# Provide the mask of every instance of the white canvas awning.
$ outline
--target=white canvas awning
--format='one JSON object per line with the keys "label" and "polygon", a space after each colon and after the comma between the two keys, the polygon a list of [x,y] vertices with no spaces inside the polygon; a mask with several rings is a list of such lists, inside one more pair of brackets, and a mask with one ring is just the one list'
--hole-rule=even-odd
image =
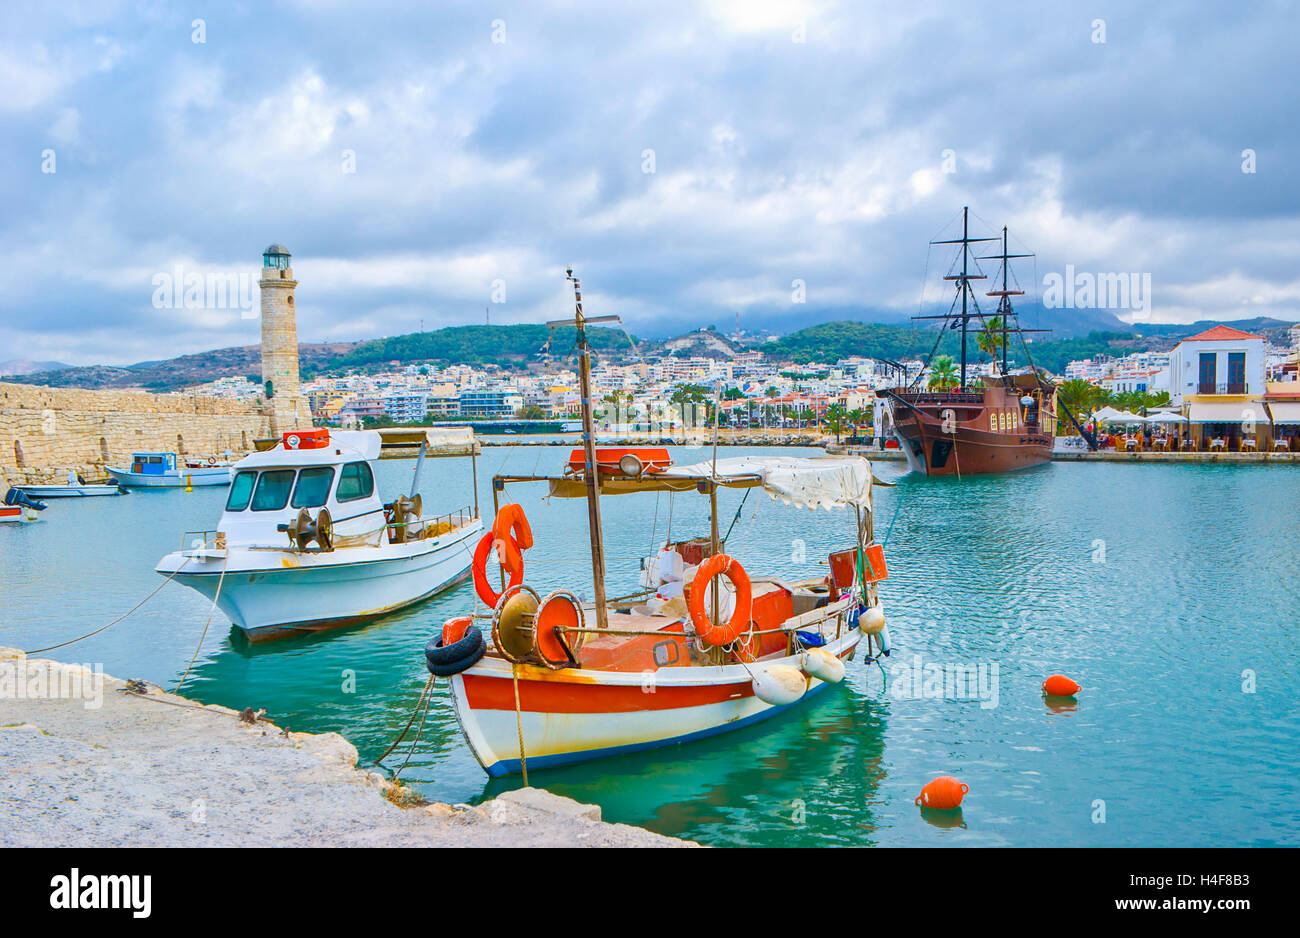
{"label": "white canvas awning", "polygon": [[1269,419],[1260,400],[1233,403],[1221,402],[1206,403],[1200,402],[1190,404],[1189,420],[1193,423],[1232,423],[1245,422],[1268,423]]}
{"label": "white canvas awning", "polygon": [[[798,507],[817,508],[842,508],[852,505],[870,511],[873,478],[869,461],[859,456],[797,457],[757,457],[726,458],[682,466],[673,466],[660,473],[647,473],[638,478],[615,476],[602,478],[600,488],[603,495],[661,491],[680,492],[695,490],[699,484],[712,481],[725,488],[745,488],[762,487],[773,498]],[[580,475],[548,479],[551,496],[567,498],[586,497],[585,486]]]}
{"label": "white canvas awning", "polygon": [[1272,423],[1292,425],[1300,424],[1300,400],[1290,402],[1269,402],[1268,408],[1272,415]]}
{"label": "white canvas awning", "polygon": [[[853,456],[822,457],[731,457],[717,460],[716,477],[720,480],[757,477],[771,498],[802,508],[841,508],[853,505],[866,509],[870,507],[872,478],[870,463],[865,458]],[[669,468],[661,476],[692,478],[709,477],[714,471],[712,460],[691,465]]]}

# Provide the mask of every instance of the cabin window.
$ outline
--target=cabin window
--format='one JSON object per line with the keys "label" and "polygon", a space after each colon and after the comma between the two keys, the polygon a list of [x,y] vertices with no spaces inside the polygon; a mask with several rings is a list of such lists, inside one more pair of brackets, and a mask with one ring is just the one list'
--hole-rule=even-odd
{"label": "cabin window", "polygon": [[244,470],[237,473],[232,483],[225,510],[229,512],[243,511],[247,507],[252,494],[257,473],[253,471]]}
{"label": "cabin window", "polygon": [[293,496],[291,508],[317,508],[326,504],[333,479],[334,471],[332,467],[305,468],[300,472]]}
{"label": "cabin window", "polygon": [[373,475],[367,463],[363,462],[354,462],[346,464],[341,472],[336,497],[337,501],[341,502],[365,498],[372,495],[374,488]]}
{"label": "cabin window", "polygon": [[265,471],[261,473],[252,499],[251,510],[256,511],[277,511],[286,507],[295,476],[293,469]]}

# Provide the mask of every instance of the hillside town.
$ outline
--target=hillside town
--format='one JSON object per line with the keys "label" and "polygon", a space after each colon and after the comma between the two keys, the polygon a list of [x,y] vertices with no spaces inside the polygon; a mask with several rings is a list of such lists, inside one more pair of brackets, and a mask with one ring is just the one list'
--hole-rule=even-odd
{"label": "hillside town", "polygon": [[[655,433],[712,425],[716,402],[718,424],[732,428],[813,426],[833,412],[843,415],[851,427],[879,426],[877,390],[906,384],[934,385],[942,382],[943,355],[929,366],[919,359],[895,363],[862,356],[796,365],[771,359],[758,345],[723,357],[656,355],[597,363],[592,374],[600,427],[605,430]],[[440,422],[541,421],[571,423],[580,417],[578,378],[570,362],[540,361],[530,370],[398,362],[376,372],[317,377],[301,385],[316,423],[344,426]],[[1277,346],[1263,337],[1224,324],[1183,340],[1170,351],[1148,351],[1070,361],[1056,381],[1083,381],[1109,395],[1146,394],[1179,408],[1195,422],[1195,397],[1210,395],[1221,405],[1264,400],[1265,393],[1286,394],[1272,386],[1295,380],[1300,344],[1299,323],[1289,331],[1290,346]],[[242,376],[221,378],[195,389],[210,396],[254,402],[262,392],[261,386]],[[993,375],[993,361],[971,363],[974,378]]]}

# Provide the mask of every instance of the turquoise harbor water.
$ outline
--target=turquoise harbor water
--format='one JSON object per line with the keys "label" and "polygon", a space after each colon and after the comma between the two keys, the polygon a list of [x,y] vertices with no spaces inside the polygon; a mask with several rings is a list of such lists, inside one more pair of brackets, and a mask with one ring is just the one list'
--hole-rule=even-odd
{"label": "turquoise harbor water", "polygon": [[[877,492],[877,536],[886,539],[891,574],[882,589],[896,650],[884,669],[852,661],[846,681],[795,712],[756,727],[677,748],[532,774],[533,783],[604,807],[605,818],[718,845],[1260,845],[1300,843],[1298,571],[1300,552],[1300,473],[1286,466],[1059,464],[1008,476],[932,480],[911,476]],[[275,644],[252,655],[236,649],[218,612],[183,692],[205,702],[266,708],[275,722],[302,731],[340,730],[371,761],[398,735],[427,680],[421,648],[446,617],[469,609],[473,591],[467,583],[422,606],[354,630]],[[52,501],[42,523],[0,530],[0,644],[32,649],[91,630],[131,607],[159,583],[151,567],[188,530],[213,527],[226,490],[135,492],[124,498]],[[210,607],[197,594],[170,584],[136,614],[98,636],[52,654],[64,660],[102,664],[108,673],[174,685],[197,646]],[[753,571],[792,573],[801,548],[813,560],[852,542],[850,514],[792,510],[753,492],[727,545]],[[463,743],[441,686],[420,741],[401,776],[438,801],[476,801],[522,783],[517,778],[488,782]],[[528,555],[528,581],[538,588],[582,583],[588,574],[584,502],[542,501],[539,487],[511,488],[528,510],[539,543]],[[639,557],[665,536],[669,499],[646,496],[604,500],[612,588],[634,583]],[[912,674],[928,665],[982,667],[997,699],[955,699],[912,693]],[[488,448],[479,460],[481,504],[489,515],[491,474],[557,469],[567,448]],[[438,460],[426,467],[424,504],[443,511],[473,501],[468,460]],[[923,783],[953,773],[971,786],[960,819],[923,817],[912,801]],[[671,504],[673,533],[686,536],[707,533],[707,499],[686,495]],[[1043,677],[1060,670],[1085,687],[1075,708],[1049,707],[1038,690]],[[408,487],[412,462],[383,462],[379,479],[387,498]],[[729,522],[743,494],[722,494],[720,514]],[[676,448],[679,463],[704,458],[701,450]],[[882,462],[877,473],[895,479],[900,465]],[[405,745],[385,762],[394,769],[405,759]]]}

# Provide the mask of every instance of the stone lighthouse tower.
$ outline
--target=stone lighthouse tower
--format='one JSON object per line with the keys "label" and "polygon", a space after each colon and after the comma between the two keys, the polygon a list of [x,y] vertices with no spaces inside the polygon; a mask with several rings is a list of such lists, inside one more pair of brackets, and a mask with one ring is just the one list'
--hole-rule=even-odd
{"label": "stone lighthouse tower", "polygon": [[298,283],[293,278],[289,250],[280,244],[272,244],[263,252],[263,268],[259,282],[261,302],[261,347],[263,390],[267,414],[271,422],[270,430],[274,436],[291,429],[311,426],[310,410],[300,391],[299,361],[294,300],[294,290]]}

